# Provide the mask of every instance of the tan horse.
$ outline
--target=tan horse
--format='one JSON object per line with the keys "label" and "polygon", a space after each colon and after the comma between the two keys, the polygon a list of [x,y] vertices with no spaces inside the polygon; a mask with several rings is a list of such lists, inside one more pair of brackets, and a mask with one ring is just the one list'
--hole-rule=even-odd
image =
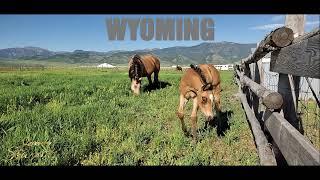
{"label": "tan horse", "polygon": [[139,95],[141,86],[142,77],[147,77],[149,82],[149,85],[152,85],[151,75],[154,73],[154,84],[157,85],[159,84],[158,76],[160,69],[160,61],[156,56],[149,54],[141,56],[136,54],[130,58],[129,63],[129,77],[131,80],[131,88],[132,92],[136,95]]}
{"label": "tan horse", "polygon": [[218,115],[221,111],[220,100],[220,93],[221,89],[220,84],[220,75],[217,69],[213,65],[203,64],[198,65],[200,66],[189,65],[192,67],[187,69],[182,78],[181,77],[179,92],[180,90],[180,102],[177,114],[181,122],[182,129],[186,134],[187,132],[184,121],[184,108],[189,99],[193,99],[193,107],[191,115],[192,135],[195,141],[197,138],[197,112],[199,107],[202,112],[206,117],[208,122],[213,119],[213,110],[212,108],[213,104]]}

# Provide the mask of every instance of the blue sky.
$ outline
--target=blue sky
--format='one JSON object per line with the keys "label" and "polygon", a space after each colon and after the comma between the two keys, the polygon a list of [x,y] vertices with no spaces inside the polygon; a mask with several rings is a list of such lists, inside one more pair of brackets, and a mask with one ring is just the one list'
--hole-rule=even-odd
{"label": "blue sky", "polygon": [[[269,32],[274,28],[282,26],[285,20],[285,15],[140,15],[74,15],[0,15],[0,49],[14,47],[20,47],[31,46],[40,47],[55,51],[73,51],[77,49],[97,51],[124,50],[130,50],[152,48],[162,48],[176,46],[189,46],[196,45],[205,41],[158,41],[154,40],[148,41],[142,41],[138,33],[138,41],[131,41],[127,31],[125,41],[109,41],[107,36],[106,19],[111,16],[116,17],[149,17],[154,18],[159,17],[163,18],[168,17],[199,17],[199,19],[204,16],[211,17],[215,21],[214,42],[218,42],[225,41],[241,43],[257,43]],[[319,27],[319,15],[307,15],[307,20],[305,28],[307,33],[314,28]]]}

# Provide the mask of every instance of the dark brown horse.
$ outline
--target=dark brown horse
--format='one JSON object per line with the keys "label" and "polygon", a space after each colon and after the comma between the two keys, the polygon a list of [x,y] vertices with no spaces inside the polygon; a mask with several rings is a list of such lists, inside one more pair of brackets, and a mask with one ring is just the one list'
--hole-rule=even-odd
{"label": "dark brown horse", "polygon": [[157,85],[159,84],[158,76],[160,69],[160,60],[156,56],[149,54],[140,56],[136,54],[130,58],[129,63],[129,77],[131,80],[131,90],[132,90],[134,94],[139,95],[141,86],[142,77],[147,77],[149,82],[149,85],[152,85],[151,75],[154,73],[154,84]]}
{"label": "dark brown horse", "polygon": [[182,67],[178,65],[176,67],[177,72],[178,71],[182,71]]}

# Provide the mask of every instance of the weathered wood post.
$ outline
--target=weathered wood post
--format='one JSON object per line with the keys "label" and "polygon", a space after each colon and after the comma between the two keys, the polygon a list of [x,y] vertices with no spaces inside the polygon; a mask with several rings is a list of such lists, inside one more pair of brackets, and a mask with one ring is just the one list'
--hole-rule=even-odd
{"label": "weathered wood post", "polygon": [[[298,76],[293,76],[289,74],[285,74],[279,73],[278,91],[282,96],[284,100],[283,109],[282,107],[284,117],[288,120],[290,124],[294,126],[297,130],[300,130],[299,125],[299,118],[296,111],[299,94],[299,89],[300,77]],[[303,35],[304,31],[305,17],[305,15],[287,15],[286,18],[285,22],[285,26],[293,30],[294,36],[295,38],[299,36]]]}
{"label": "weathered wood post", "polygon": [[[274,50],[285,47],[292,43],[293,39],[294,39],[293,32],[290,28],[286,27],[281,27],[274,30],[269,34],[265,36],[265,37],[261,42],[257,44],[257,47],[252,54],[248,57],[242,60],[242,65],[246,76],[252,79],[259,84],[260,84],[261,80],[260,78],[261,64],[262,66],[261,61],[259,62],[265,55]],[[259,107],[259,100],[255,94],[251,93],[251,91],[246,89],[244,89],[244,93],[246,94],[249,105],[254,111],[257,118],[261,119],[262,114],[260,114],[258,109]],[[252,72],[250,71],[253,70]]]}
{"label": "weathered wood post", "polygon": [[[303,35],[305,15],[289,15],[286,19],[286,27],[279,28],[273,31],[264,38],[259,44],[257,48],[249,57],[242,60],[240,65],[236,66],[235,71],[239,86],[243,91],[239,90],[240,98],[253,132],[259,153],[261,164],[270,163],[267,158],[260,158],[262,157],[273,156],[273,152],[264,154],[264,148],[267,148],[264,138],[260,138],[261,132],[264,128],[258,128],[257,112],[254,108],[255,104],[252,104],[253,100],[253,95],[257,95],[267,109],[263,115],[263,124],[269,135],[271,141],[278,165],[286,164],[293,165],[320,165],[320,154],[316,149],[299,131],[299,118],[297,114],[297,105],[299,93],[299,77],[305,77],[320,78],[320,30],[318,29]],[[273,92],[260,85],[261,79],[261,67],[257,62],[269,52],[271,52],[270,71],[279,73],[278,92]],[[246,94],[249,98],[245,98],[244,92],[250,92]]]}
{"label": "weathered wood post", "polygon": [[[297,76],[293,77],[289,74],[285,74],[279,73],[278,87],[278,91],[282,96],[284,101],[283,104],[282,111],[285,119],[287,119],[290,124],[298,130],[299,130],[299,122],[298,117],[296,112],[297,102],[297,97],[299,94],[299,87],[300,77]],[[285,26],[291,29],[292,29],[294,38],[295,38],[303,34],[304,30],[304,22],[305,16],[303,15],[286,15],[285,24]],[[279,165],[283,165],[287,163],[284,157],[276,143],[272,141],[273,148],[277,161]],[[271,56],[271,62],[273,57],[275,56]],[[273,51],[272,54],[276,54]]]}
{"label": "weathered wood post", "polygon": [[[258,120],[255,118],[255,114],[254,113],[249,106],[248,102],[245,95],[242,91],[241,88],[242,84],[246,84],[244,81],[240,82],[240,79],[235,78],[236,83],[238,84],[239,90],[239,96],[244,109],[247,116],[247,118],[251,127],[252,133],[253,133],[258,152],[259,157],[261,166],[262,165],[277,165],[275,157],[270,145],[262,130]],[[242,80],[244,79],[244,74],[239,71],[239,70],[235,69],[235,71],[238,77]],[[253,80],[250,85],[254,84]],[[249,81],[251,80],[248,77]]]}

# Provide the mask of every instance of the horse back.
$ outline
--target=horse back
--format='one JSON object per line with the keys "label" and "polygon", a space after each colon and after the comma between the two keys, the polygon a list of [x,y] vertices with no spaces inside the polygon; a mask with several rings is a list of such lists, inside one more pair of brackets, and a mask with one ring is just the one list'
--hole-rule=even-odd
{"label": "horse back", "polygon": [[[195,89],[199,90],[203,85],[203,84],[200,77],[192,68],[188,68],[182,77],[180,83],[180,88],[179,86],[180,93],[185,95],[190,89]],[[220,76],[219,72],[213,65],[205,64],[199,64],[198,67],[202,70],[203,74],[205,77],[207,82],[211,83],[212,85],[216,87],[217,86],[220,84]]]}
{"label": "horse back", "polygon": [[159,58],[153,55],[149,54],[147,55],[143,55],[142,57],[142,61],[144,65],[145,69],[145,70],[147,74],[148,75],[152,74],[154,72],[158,73],[160,70],[160,62]]}
{"label": "horse back", "polygon": [[202,70],[207,78],[207,81],[211,83],[212,83],[213,86],[218,86],[216,85],[220,84],[220,74],[218,70],[211,64],[201,64],[199,65]]}

